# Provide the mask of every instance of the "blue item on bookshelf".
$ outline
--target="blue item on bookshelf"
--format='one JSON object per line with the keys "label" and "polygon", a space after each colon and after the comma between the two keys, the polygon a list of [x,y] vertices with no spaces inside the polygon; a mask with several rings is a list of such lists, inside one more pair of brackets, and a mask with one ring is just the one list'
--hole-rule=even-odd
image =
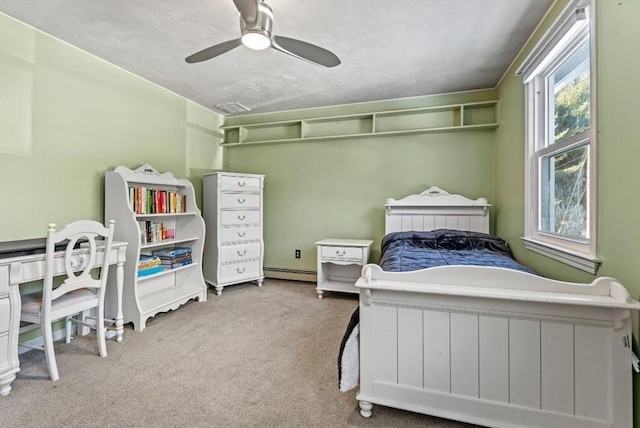
{"label": "blue item on bookshelf", "polygon": [[164,263],[160,266],[163,266],[165,270],[169,270],[188,265],[192,264],[192,260],[190,259],[191,260],[186,260],[181,262],[173,263],[168,263],[166,264]]}
{"label": "blue item on bookshelf", "polygon": [[176,248],[171,248],[152,251],[152,254],[161,258],[172,258],[192,253],[190,247],[174,247]]}
{"label": "blue item on bookshelf", "polygon": [[162,265],[158,265],[150,268],[143,269],[139,269],[137,275],[138,277],[142,277],[146,276],[160,272],[162,272],[164,269]]}

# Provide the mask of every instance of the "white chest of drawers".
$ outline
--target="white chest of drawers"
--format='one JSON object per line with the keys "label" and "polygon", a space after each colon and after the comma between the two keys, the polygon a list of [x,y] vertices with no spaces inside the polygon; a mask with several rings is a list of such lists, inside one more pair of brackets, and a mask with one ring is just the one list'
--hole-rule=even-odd
{"label": "white chest of drawers", "polygon": [[203,216],[206,226],[203,266],[205,281],[215,287],[217,295],[221,295],[223,288],[228,285],[252,281],[257,281],[258,286],[261,286],[264,278],[263,267],[264,249],[263,236],[263,195],[264,175],[221,172],[203,176]]}

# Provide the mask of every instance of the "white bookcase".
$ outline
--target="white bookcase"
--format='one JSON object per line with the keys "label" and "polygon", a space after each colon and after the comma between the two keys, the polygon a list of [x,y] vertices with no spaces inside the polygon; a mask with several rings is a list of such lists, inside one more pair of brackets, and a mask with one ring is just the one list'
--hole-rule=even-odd
{"label": "white bookcase", "polygon": [[[207,289],[202,272],[202,260],[205,225],[200,211],[196,205],[193,186],[188,180],[175,178],[171,173],[161,173],[148,164],[134,170],[121,166],[105,173],[105,218],[116,220],[114,240],[128,242],[126,261],[124,273],[123,311],[125,323],[132,322],[136,331],[144,330],[147,319],[159,313],[176,309],[191,299],[197,299],[201,302],[206,301]],[[148,213],[141,214],[135,211],[131,201],[130,189],[141,188],[178,193],[187,207],[180,212]],[[169,249],[176,247],[191,247],[192,264],[172,269],[168,269],[146,276],[138,276],[138,262],[141,254],[149,254],[154,250]],[[145,221],[162,223],[165,229],[174,230],[174,238],[162,239],[149,243],[143,243],[140,224]],[[147,212],[159,211],[154,209]]]}

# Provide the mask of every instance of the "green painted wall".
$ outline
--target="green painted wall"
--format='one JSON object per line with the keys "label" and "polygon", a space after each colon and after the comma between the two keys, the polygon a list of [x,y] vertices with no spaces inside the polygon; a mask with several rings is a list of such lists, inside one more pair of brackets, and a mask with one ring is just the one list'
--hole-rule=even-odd
{"label": "green painted wall", "polygon": [[[80,219],[104,220],[104,172],[121,164],[133,168],[146,163],[192,181],[199,199],[202,174],[222,167],[222,151],[218,144],[218,128],[222,122],[222,117],[213,112],[0,13],[0,200],[4,201],[0,214],[0,241],[45,237],[48,223],[64,224]],[[42,285],[38,282],[21,286],[21,292],[28,292]],[[39,329],[21,335],[21,341],[39,336]]]}
{"label": "green painted wall", "polygon": [[[596,41],[597,169],[597,255],[603,262],[597,275],[616,277],[625,285],[634,299],[640,299],[640,47],[640,0],[615,1],[599,0],[595,2]],[[594,276],[526,250],[520,241],[524,228],[524,92],[521,78],[514,74],[517,67],[568,2],[564,0],[557,2],[511,69],[497,88],[500,102],[500,125],[496,133],[496,152],[495,156],[496,176],[495,196],[497,233],[509,241],[518,259],[547,276],[567,281],[590,282]],[[640,426],[640,377],[635,375],[635,404],[636,426]],[[639,315],[634,313],[634,330],[637,344]]]}
{"label": "green painted wall", "polygon": [[[390,136],[313,142],[236,146],[225,149],[225,169],[230,171],[260,173],[265,174],[265,210],[264,214],[265,268],[316,271],[316,249],[314,243],[324,238],[374,239],[373,260],[377,260],[379,253],[379,242],[384,233],[384,204],[388,197],[400,198],[436,185],[451,192],[464,194],[475,198],[485,196],[493,198],[493,176],[494,130],[447,132],[405,136]],[[242,124],[337,115],[478,101],[493,100],[496,94],[493,90],[454,94],[314,109],[240,118],[229,120],[227,124]],[[302,258],[294,259],[294,249],[302,249]]]}
{"label": "green painted wall", "polygon": [[0,13],[0,199],[6,203],[0,211],[0,241],[44,237],[48,223],[64,224],[79,219],[103,220],[104,172],[121,164],[133,168],[148,162],[159,170],[173,172],[176,176],[190,178],[199,187],[202,173],[222,166],[221,150],[218,146],[217,128],[223,119],[218,114],[19,22]]}

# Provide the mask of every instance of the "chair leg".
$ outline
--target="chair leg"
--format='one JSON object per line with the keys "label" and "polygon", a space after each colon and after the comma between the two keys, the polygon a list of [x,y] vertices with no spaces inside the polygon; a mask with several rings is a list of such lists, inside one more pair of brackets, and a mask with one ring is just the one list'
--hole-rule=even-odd
{"label": "chair leg", "polygon": [[101,357],[107,357],[107,350],[105,336],[106,332],[104,318],[104,307],[98,306],[96,315],[96,332],[98,339],[99,352]]}
{"label": "chair leg", "polygon": [[87,321],[87,318],[90,317],[90,312],[91,311],[87,310],[82,312],[77,316],[79,316],[82,323],[78,324],[77,327],[77,332],[76,334],[80,336],[84,336],[90,333],[90,328],[86,325]]}
{"label": "chair leg", "polygon": [[65,336],[66,336],[65,340],[66,344],[69,344],[71,339],[72,327],[72,316],[68,316],[66,319],[65,326],[66,333]]}
{"label": "chair leg", "polygon": [[56,359],[54,351],[52,327],[50,322],[45,322],[41,324],[43,336],[44,344],[44,349],[48,367],[50,377],[53,382],[59,379]]}

